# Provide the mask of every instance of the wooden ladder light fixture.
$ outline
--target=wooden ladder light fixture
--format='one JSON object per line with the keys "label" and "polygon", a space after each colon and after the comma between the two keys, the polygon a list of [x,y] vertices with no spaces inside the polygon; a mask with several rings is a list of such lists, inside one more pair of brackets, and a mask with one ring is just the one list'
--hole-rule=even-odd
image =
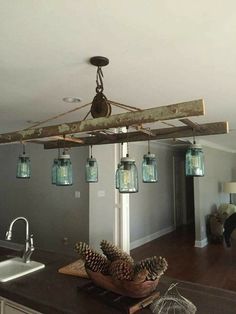
{"label": "wooden ladder light fixture", "polygon": [[[97,67],[96,80],[96,94],[92,102],[81,106],[38,123],[26,129],[18,131],[0,134],[0,144],[16,142],[29,141],[36,143],[44,144],[45,149],[56,149],[66,134],[67,146],[71,147],[78,146],[87,146],[103,144],[122,143],[125,139],[123,133],[109,133],[110,129],[126,127],[133,127],[139,131],[129,132],[128,142],[143,141],[147,141],[150,135],[152,140],[183,137],[191,137],[193,125],[195,129],[195,136],[219,134],[228,133],[228,122],[223,122],[209,123],[199,125],[186,118],[191,117],[205,115],[204,103],[202,99],[195,100],[168,105],[141,110],[142,109],[123,104],[107,99],[103,92],[104,88],[102,67],[109,64],[109,59],[103,57],[97,56],[90,59],[91,64]],[[83,120],[46,126],[40,126],[44,123],[54,120],[67,114],[85,107],[91,105],[89,112]],[[175,119],[179,119],[185,126],[177,127],[171,127],[156,129],[151,129],[142,127],[147,123],[152,123],[158,121],[162,122]],[[111,115],[112,109],[113,105],[127,112]],[[88,133],[88,136],[79,139],[79,133]],[[91,114],[92,118],[86,119]]]}

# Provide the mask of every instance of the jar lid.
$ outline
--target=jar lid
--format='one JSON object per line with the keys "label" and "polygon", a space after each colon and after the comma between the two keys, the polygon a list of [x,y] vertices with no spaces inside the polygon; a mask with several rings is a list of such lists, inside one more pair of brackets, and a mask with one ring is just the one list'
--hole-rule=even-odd
{"label": "jar lid", "polygon": [[193,144],[189,147],[192,149],[202,149],[202,146],[199,144],[195,144],[197,143]]}
{"label": "jar lid", "polygon": [[87,161],[90,162],[96,162],[96,158],[92,158],[94,157],[90,158],[87,158]]}
{"label": "jar lid", "polygon": [[59,157],[59,159],[70,159],[70,155],[68,154],[61,154]]}
{"label": "jar lid", "polygon": [[135,162],[135,160],[133,158],[129,157],[122,157],[121,159],[121,163],[126,162]]}
{"label": "jar lid", "polygon": [[146,158],[155,159],[156,158],[155,154],[151,153],[147,153],[149,154],[146,154],[142,157]]}
{"label": "jar lid", "polygon": [[24,158],[29,159],[29,155],[27,155],[23,153],[24,154],[20,154],[19,157],[20,158]]}

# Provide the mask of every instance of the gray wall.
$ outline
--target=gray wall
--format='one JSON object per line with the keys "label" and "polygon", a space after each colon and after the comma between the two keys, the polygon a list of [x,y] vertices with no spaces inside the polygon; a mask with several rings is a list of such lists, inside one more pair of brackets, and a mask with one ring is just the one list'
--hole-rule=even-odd
{"label": "gray wall", "polygon": [[90,212],[89,225],[90,223],[89,231],[89,235],[90,245],[95,249],[99,250],[101,240],[105,239],[109,241],[114,242],[115,233],[115,215],[116,207],[115,209],[116,201],[115,176],[116,166],[117,166],[115,145],[98,145],[93,147],[93,156],[96,157],[98,163],[99,171],[98,175],[99,177],[98,183],[91,183],[89,189],[89,196]]}
{"label": "gray wall", "polygon": [[[84,176],[84,167],[86,159],[88,155],[88,148],[75,148],[71,151],[74,179],[74,185],[70,187],[58,187],[51,184],[51,167],[53,159],[57,156],[57,150],[44,150],[41,145],[31,144],[27,144],[26,149],[30,154],[32,167],[32,176],[29,180],[25,179],[16,179],[16,164],[17,158],[22,149],[20,145],[10,145],[0,146],[0,172],[1,176],[0,191],[0,239],[4,239],[6,230],[12,219],[18,216],[24,216],[28,218],[30,222],[30,230],[34,234],[35,246],[44,249],[55,251],[60,251],[70,254],[74,254],[73,249],[74,244],[77,240],[89,242],[89,201],[88,184],[85,183]],[[22,241],[24,233],[23,229],[23,223],[18,222],[14,229],[13,237],[13,241]],[[80,191],[80,198],[75,198],[75,191]],[[68,244],[64,245],[63,238],[68,238]]]}
{"label": "gray wall", "polygon": [[207,147],[203,147],[204,151],[205,159],[205,176],[201,178],[194,178],[195,211],[196,236],[196,240],[200,241],[206,238],[206,219],[207,215],[213,211],[222,203],[229,203],[229,195],[222,192],[221,186],[222,182],[226,182],[235,180],[236,160],[236,155],[232,153],[226,152],[216,149]]}
{"label": "gray wall", "polygon": [[141,143],[131,143],[130,148],[130,156],[135,158],[139,173],[139,193],[133,194],[130,195],[130,221],[131,243],[142,238],[149,236],[159,231],[173,226],[173,151],[168,147],[163,145],[151,143],[151,152],[156,154],[158,165],[158,171],[159,183],[143,183],[142,178],[141,167],[143,155],[147,153],[147,145],[146,141]]}

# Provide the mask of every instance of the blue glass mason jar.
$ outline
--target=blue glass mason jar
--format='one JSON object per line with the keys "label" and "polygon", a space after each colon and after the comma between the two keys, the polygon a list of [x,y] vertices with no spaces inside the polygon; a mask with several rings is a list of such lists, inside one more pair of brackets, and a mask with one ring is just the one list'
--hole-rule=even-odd
{"label": "blue glass mason jar", "polygon": [[16,177],[22,179],[29,179],[31,176],[31,167],[30,160],[29,156],[28,156],[24,153],[19,156],[17,164],[17,170]]}
{"label": "blue glass mason jar", "polygon": [[90,183],[94,183],[98,182],[98,167],[96,159],[92,157],[88,158],[87,159],[85,170],[85,178],[86,182]]}
{"label": "blue glass mason jar", "polygon": [[157,161],[155,155],[155,154],[148,153],[143,156],[142,169],[142,179],[144,183],[154,183],[158,181],[157,172]]}
{"label": "blue glass mason jar", "polygon": [[118,172],[118,177],[119,183],[118,181],[119,188],[119,192],[122,193],[134,193],[138,192],[138,173],[137,168],[135,164],[135,160],[129,157],[124,157],[122,158],[121,159],[120,166]]}
{"label": "blue glass mason jar", "polygon": [[204,154],[201,146],[194,143],[189,148],[186,153],[185,164],[185,172],[186,176],[190,176],[203,177],[205,172],[204,165]]}
{"label": "blue glass mason jar", "polygon": [[116,172],[115,175],[115,188],[118,189],[119,189],[119,169],[121,164],[119,163],[117,166]]}
{"label": "blue glass mason jar", "polygon": [[68,154],[63,153],[58,159],[58,164],[56,168],[56,185],[59,186],[69,186],[73,184],[72,175],[72,166],[70,158],[70,155]]}
{"label": "blue glass mason jar", "polygon": [[58,158],[55,158],[53,162],[51,173],[51,176],[52,184],[55,184],[56,186],[57,180],[57,170],[58,162]]}

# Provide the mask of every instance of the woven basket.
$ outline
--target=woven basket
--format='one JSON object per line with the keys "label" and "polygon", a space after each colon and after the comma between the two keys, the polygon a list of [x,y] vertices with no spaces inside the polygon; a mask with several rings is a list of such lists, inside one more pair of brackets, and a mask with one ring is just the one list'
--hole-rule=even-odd
{"label": "woven basket", "polygon": [[156,288],[158,284],[159,280],[159,278],[154,281],[145,281],[141,283],[133,281],[123,280],[117,280],[110,276],[106,276],[99,272],[94,272],[88,269],[86,269],[86,271],[90,278],[96,285],[101,287],[105,289],[121,295],[126,296],[133,298],[141,298],[149,296]]}

